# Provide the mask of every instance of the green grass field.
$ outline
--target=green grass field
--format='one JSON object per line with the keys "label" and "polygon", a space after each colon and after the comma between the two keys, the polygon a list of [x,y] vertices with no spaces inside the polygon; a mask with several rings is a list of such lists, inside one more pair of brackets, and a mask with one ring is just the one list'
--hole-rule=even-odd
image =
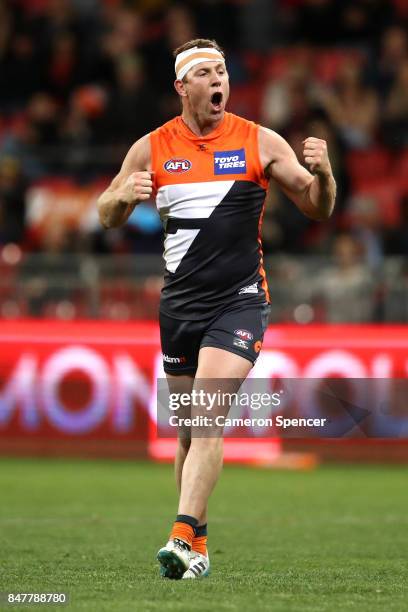
{"label": "green grass field", "polygon": [[[211,500],[210,545],[212,576],[202,581],[172,581],[160,579],[155,559],[156,550],[165,542],[177,507],[171,467],[139,463],[28,460],[0,460],[0,591],[46,592],[65,591],[70,594],[70,604],[59,609],[95,611],[255,611],[382,611],[408,611],[408,481],[406,469],[401,467],[330,467],[307,473],[274,471],[227,467]],[[57,606],[7,606],[9,610],[53,609]]]}

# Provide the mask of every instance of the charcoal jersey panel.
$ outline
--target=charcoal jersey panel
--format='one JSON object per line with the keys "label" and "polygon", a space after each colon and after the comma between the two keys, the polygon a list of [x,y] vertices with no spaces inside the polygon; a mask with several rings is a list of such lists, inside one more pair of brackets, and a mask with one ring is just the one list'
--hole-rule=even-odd
{"label": "charcoal jersey panel", "polygon": [[205,137],[199,137],[192,133],[179,116],[151,133],[152,165],[157,206],[165,231],[164,254],[166,268],[160,310],[169,316],[184,320],[200,320],[233,304],[260,304],[270,301],[263,266],[260,229],[267,184],[259,159],[258,148],[258,125],[226,112],[224,119],[218,128]]}

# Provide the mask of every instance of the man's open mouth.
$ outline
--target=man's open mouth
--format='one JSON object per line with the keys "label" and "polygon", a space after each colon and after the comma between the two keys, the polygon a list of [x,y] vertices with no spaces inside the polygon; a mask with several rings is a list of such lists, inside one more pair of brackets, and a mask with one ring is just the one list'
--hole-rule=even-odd
{"label": "man's open mouth", "polygon": [[219,110],[221,107],[223,96],[221,92],[215,92],[211,97],[211,103],[213,107],[217,110]]}

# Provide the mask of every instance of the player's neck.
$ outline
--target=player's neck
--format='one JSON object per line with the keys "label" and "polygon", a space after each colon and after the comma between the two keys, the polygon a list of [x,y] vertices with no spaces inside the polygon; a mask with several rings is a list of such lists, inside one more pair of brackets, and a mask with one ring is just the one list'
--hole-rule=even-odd
{"label": "player's neck", "polygon": [[221,116],[215,120],[205,119],[207,120],[201,120],[198,116],[188,112],[184,108],[181,116],[182,120],[193,133],[198,136],[205,136],[212,132],[220,125],[224,118],[224,112],[222,112]]}

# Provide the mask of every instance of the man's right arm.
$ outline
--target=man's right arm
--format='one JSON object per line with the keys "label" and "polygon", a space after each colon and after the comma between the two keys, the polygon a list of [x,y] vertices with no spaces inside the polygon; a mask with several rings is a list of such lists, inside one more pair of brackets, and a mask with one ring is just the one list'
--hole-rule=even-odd
{"label": "man's right arm", "polygon": [[125,223],[137,204],[151,198],[153,187],[151,176],[151,160],[150,135],[148,134],[136,142],[130,149],[126,156],[119,173],[113,180],[111,184],[100,196],[97,203],[99,218],[102,225],[106,229],[120,226]]}
{"label": "man's right arm", "polygon": [[265,174],[276,181],[282,190],[296,205],[303,214],[316,221],[327,220],[332,213],[335,204],[336,186],[328,156],[326,142],[313,137],[308,137],[304,142],[304,152],[305,160],[314,174],[314,176],[299,163],[295,153],[288,143],[274,131],[260,127],[259,132],[259,149],[262,167],[265,168]]}

